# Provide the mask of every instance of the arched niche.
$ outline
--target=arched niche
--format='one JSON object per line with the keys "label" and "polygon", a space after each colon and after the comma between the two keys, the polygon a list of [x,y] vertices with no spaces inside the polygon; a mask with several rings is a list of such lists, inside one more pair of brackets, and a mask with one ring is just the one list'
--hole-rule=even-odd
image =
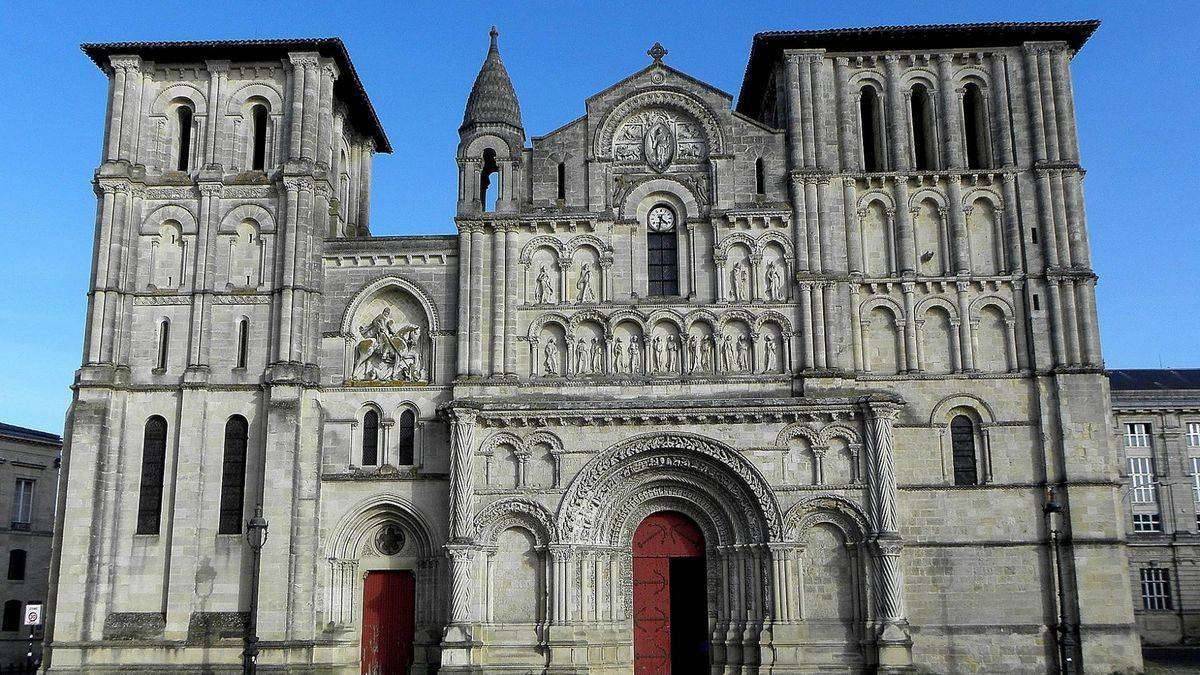
{"label": "arched niche", "polygon": [[437,361],[436,342],[430,337],[439,330],[438,316],[429,295],[418,285],[401,277],[385,277],[365,287],[345,311],[341,327],[346,343],[345,375],[348,382],[396,383],[429,383],[437,376],[433,369]]}

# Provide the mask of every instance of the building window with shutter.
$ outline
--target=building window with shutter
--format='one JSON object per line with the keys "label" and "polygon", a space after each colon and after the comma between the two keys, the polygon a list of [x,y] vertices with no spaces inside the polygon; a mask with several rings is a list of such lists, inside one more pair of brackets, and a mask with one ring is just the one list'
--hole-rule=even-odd
{"label": "building window with shutter", "polygon": [[15,549],[10,551],[7,576],[8,580],[20,581],[25,579],[27,552],[22,549]]}
{"label": "building window with shutter", "polygon": [[4,603],[3,615],[0,621],[0,631],[9,632],[14,632],[20,630],[22,603],[20,600],[9,600]]}
{"label": "building window with shutter", "polygon": [[1172,610],[1172,603],[1170,593],[1170,578],[1169,571],[1164,568],[1141,568],[1140,573],[1141,590],[1143,609],[1153,611]]}
{"label": "building window with shutter", "polygon": [[16,480],[13,500],[11,524],[13,530],[29,530],[32,516],[35,480],[20,478]]}
{"label": "building window with shutter", "polygon": [[1128,458],[1129,471],[1132,487],[1132,501],[1136,504],[1152,504],[1156,502],[1155,487],[1155,476],[1151,457],[1141,456],[1133,456]]}

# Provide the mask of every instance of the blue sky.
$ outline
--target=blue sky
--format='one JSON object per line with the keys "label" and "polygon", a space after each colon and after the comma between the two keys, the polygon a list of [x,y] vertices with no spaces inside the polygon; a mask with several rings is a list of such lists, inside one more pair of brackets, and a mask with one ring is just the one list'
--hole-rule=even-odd
{"label": "blue sky", "polygon": [[0,421],[60,432],[75,370],[79,365],[96,204],[89,183],[100,153],[106,80],[77,48],[84,41],[341,36],[398,152],[375,160],[372,229],[377,234],[451,233],[455,190],[454,151],[465,98],[486,50],[488,26],[499,25],[503,57],[517,89],[528,135],[541,135],[582,114],[584,98],[646,64],[645,50],[657,39],[670,50],[666,62],[736,95],[753,35],[757,31],[916,23],[1100,18],[1104,23],[1073,66],[1095,269],[1102,278],[1098,290],[1104,352],[1109,367],[1200,367],[1200,300],[1193,289],[1200,255],[1195,210],[1185,206],[1200,195],[1200,161],[1195,137],[1200,128],[1200,80],[1190,72],[1200,60],[1200,22],[1191,2],[1125,2],[949,3],[920,1],[856,3],[811,2],[605,3],[551,2],[407,2],[398,3],[236,2],[122,4],[86,2],[0,3],[0,40],[8,56],[0,75],[0,232]]}

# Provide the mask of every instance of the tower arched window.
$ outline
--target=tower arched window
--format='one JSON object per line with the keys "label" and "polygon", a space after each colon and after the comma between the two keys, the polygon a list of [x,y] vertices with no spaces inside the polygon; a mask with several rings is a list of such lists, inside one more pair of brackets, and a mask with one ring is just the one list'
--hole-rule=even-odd
{"label": "tower arched window", "polygon": [[565,200],[566,196],[566,170],[564,162],[559,162],[557,166],[557,200]]}
{"label": "tower arched window", "polygon": [[493,175],[499,175],[499,167],[495,150],[491,148],[486,148],[483,153],[482,158],[483,162],[480,175],[479,199],[482,209],[486,212],[491,212],[495,210],[501,186],[497,185],[493,194],[489,195]]}
{"label": "tower arched window", "polygon": [[647,269],[649,284],[648,291],[650,296],[679,296],[677,214],[670,206],[661,203],[651,208],[647,215]]}
{"label": "tower arched window", "polygon": [[266,154],[266,140],[268,119],[267,108],[260,104],[252,107],[251,112],[251,169],[260,171],[265,170]]}
{"label": "tower arched window", "polygon": [[397,465],[410,465],[414,464],[415,444],[416,418],[413,410],[406,410],[401,414],[398,426],[398,444]]}
{"label": "tower arched window", "polygon": [[950,425],[954,479],[954,485],[978,485],[978,474],[976,452],[975,424],[972,419],[965,415],[957,415],[952,420]]}
{"label": "tower arched window", "polygon": [[910,114],[912,130],[912,140],[914,167],[918,170],[931,170],[936,168],[936,151],[932,102],[927,87],[918,83],[912,87],[910,98]]}
{"label": "tower arched window", "polygon": [[972,169],[985,169],[991,167],[991,155],[987,132],[986,107],[981,88],[976,83],[967,83],[964,88],[962,101],[966,156],[967,168]]}
{"label": "tower arched window", "polygon": [[756,195],[765,195],[765,172],[764,161],[762,157],[758,157],[755,162],[755,175]]}
{"label": "tower arched window", "polygon": [[163,481],[167,434],[167,424],[165,418],[155,415],[147,420],[144,430],[142,454],[142,468],[140,482],[136,534],[159,534],[163,489]]}
{"label": "tower arched window", "polygon": [[862,147],[863,170],[868,171],[881,171],[886,170],[884,138],[884,132],[881,101],[874,87],[868,85],[861,88],[860,95],[860,131]]}
{"label": "tower arched window", "polygon": [[238,326],[236,362],[236,367],[243,369],[247,367],[248,355],[249,319],[244,317],[239,320]]}
{"label": "tower arched window", "polygon": [[177,147],[175,168],[180,171],[187,171],[189,167],[192,136],[193,112],[188,105],[180,105],[176,110],[176,118],[178,145]]}
{"label": "tower arched window", "polygon": [[163,370],[167,368],[169,356],[170,330],[170,320],[165,318],[160,321],[159,330],[156,369]]}
{"label": "tower arched window", "polygon": [[227,422],[225,430],[222,481],[219,516],[219,534],[238,534],[242,532],[247,447],[248,441],[248,424],[245,418],[239,415],[233,415]]}
{"label": "tower arched window", "polygon": [[379,420],[379,415],[375,410],[370,410],[365,413],[363,420],[362,443],[362,466],[376,466],[378,462]]}

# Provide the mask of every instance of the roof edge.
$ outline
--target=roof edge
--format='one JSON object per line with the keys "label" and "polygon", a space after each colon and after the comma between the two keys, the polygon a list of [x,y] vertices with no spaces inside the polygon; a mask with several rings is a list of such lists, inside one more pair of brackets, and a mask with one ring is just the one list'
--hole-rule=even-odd
{"label": "roof edge", "polygon": [[315,51],[335,60],[341,72],[335,87],[341,97],[349,103],[356,125],[375,142],[376,152],[387,154],[393,150],[371,101],[358,75],[344,43],[337,37],[319,37],[315,38],[291,38],[171,41],[145,41],[94,43],[82,43],[79,48],[104,72],[110,74],[111,68],[106,57],[117,55],[135,55],[156,61],[176,59],[199,58],[209,52],[214,57],[238,56],[248,60],[256,58],[272,58],[285,55],[289,51]]}
{"label": "roof edge", "polygon": [[991,22],[944,24],[923,24],[788,31],[768,31],[755,34],[735,110],[754,116],[757,112],[755,97],[747,97],[748,92],[761,86],[765,79],[770,60],[766,52],[775,49],[824,48],[830,51],[908,50],[913,49],[933,50],[1001,47],[1009,47],[1032,41],[1064,41],[1075,51],[1079,51],[1101,24],[1097,18],[1071,21],[1017,22]]}

